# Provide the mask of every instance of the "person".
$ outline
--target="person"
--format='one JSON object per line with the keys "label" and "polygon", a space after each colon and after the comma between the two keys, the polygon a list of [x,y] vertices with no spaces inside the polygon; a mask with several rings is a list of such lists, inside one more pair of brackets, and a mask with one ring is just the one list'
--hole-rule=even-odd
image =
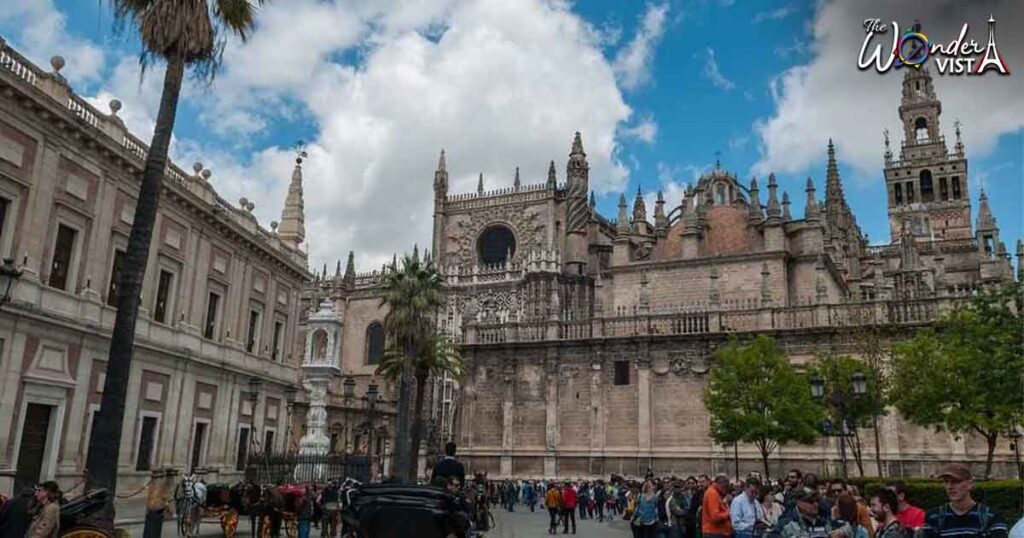
{"label": "person", "polygon": [[583,520],[587,518],[586,512],[588,503],[588,492],[586,482],[582,482],[578,484],[577,493],[577,504],[579,512],[579,519]]}
{"label": "person", "polygon": [[844,523],[834,525],[830,518],[821,514],[820,505],[820,496],[817,489],[804,488],[793,496],[796,504],[796,515],[782,526],[779,533],[782,538],[837,538],[840,534],[844,536],[852,536],[852,529]]}
{"label": "person", "polygon": [[784,511],[782,504],[777,500],[775,492],[769,486],[763,486],[760,492],[760,499],[764,515],[764,522],[768,528],[772,528],[776,526]]}
{"label": "person", "polygon": [[868,533],[866,527],[859,522],[858,513],[858,504],[850,493],[842,493],[835,499],[834,514],[836,520],[844,522],[850,527],[850,533],[846,538],[868,538]]}
{"label": "person", "polygon": [[946,466],[944,472],[939,475],[943,482],[948,502],[927,512],[922,532],[924,538],[944,538],[956,536],[958,538],[1008,538],[1008,526],[990,507],[976,501],[972,498],[973,477],[968,467],[962,464],[953,463]]}
{"label": "person", "polygon": [[729,509],[724,499],[728,491],[729,485],[729,477],[723,474],[718,474],[711,485],[704,491],[701,506],[701,530],[704,537],[709,538],[729,538],[733,532]]}
{"label": "person", "polygon": [[58,538],[60,531],[60,512],[59,501],[62,495],[57,482],[47,481],[35,492],[35,497],[37,508],[35,515],[26,533],[27,538]]}
{"label": "person", "polygon": [[311,519],[313,518],[314,512],[313,502],[314,494],[313,489],[307,485],[304,493],[299,500],[296,515],[298,522],[298,538],[309,538],[310,534]]}
{"label": "person", "polygon": [[873,517],[878,525],[876,532],[876,538],[909,538],[909,533],[896,516],[898,512],[899,503],[896,493],[888,489],[884,488],[875,492],[870,501],[870,509]]}
{"label": "person", "polygon": [[603,522],[604,520],[604,508],[607,501],[607,491],[602,481],[597,481],[594,486],[593,491],[593,497],[596,511],[598,517],[598,521]]}
{"label": "person", "polygon": [[24,538],[28,531],[29,526],[31,522],[31,512],[34,502],[34,490],[30,487],[25,487],[18,496],[8,500],[0,526],[0,538]]}
{"label": "person", "polygon": [[566,482],[562,489],[561,496],[563,512],[563,534],[567,534],[569,529],[570,520],[571,522],[572,534],[576,534],[576,518],[575,513],[577,505],[577,495],[576,491],[571,483]]}
{"label": "person", "polygon": [[891,481],[886,484],[886,488],[892,491],[896,496],[900,507],[896,513],[896,517],[905,528],[915,531],[923,527],[925,523],[926,514],[921,508],[911,505],[907,499],[907,488],[905,483],[901,481]]}
{"label": "person", "polygon": [[[855,494],[852,487],[843,479],[839,478],[833,480],[829,485],[828,491],[830,500],[832,517],[836,517],[835,514],[838,508],[837,503],[838,499],[843,495],[850,495],[855,498]],[[874,529],[871,523],[872,518],[867,507],[855,503],[856,513],[855,519],[848,521],[855,529],[858,525],[867,532],[867,538],[874,538]]]}
{"label": "person", "polygon": [[750,538],[761,535],[766,528],[763,508],[758,499],[760,487],[760,481],[755,477],[748,477],[745,482],[742,491],[734,497],[729,508],[729,514],[735,538]]}
{"label": "person", "polygon": [[557,532],[558,520],[561,509],[561,495],[557,485],[553,482],[548,484],[548,488],[545,494],[545,506],[548,510],[550,515],[549,534],[554,534]]}
{"label": "person", "polygon": [[680,482],[674,481],[671,488],[671,493],[667,502],[667,510],[670,516],[669,523],[669,538],[682,538],[686,529],[689,504],[688,500],[685,496]]}
{"label": "person", "polygon": [[457,478],[460,484],[465,484],[465,469],[463,464],[455,458],[456,450],[456,443],[450,441],[445,444],[445,456],[440,459],[435,465],[432,471],[431,484],[445,484],[452,477]]}
{"label": "person", "polygon": [[634,529],[634,535],[638,538],[655,538],[658,527],[658,499],[655,493],[653,484],[650,480],[646,480],[643,485],[642,492],[637,499],[636,507],[631,520],[631,523]]}
{"label": "person", "polygon": [[536,490],[533,484],[529,481],[524,482],[524,497],[525,501],[529,508],[531,512],[535,512],[536,499],[537,495]]}
{"label": "person", "polygon": [[792,469],[788,471],[784,485],[782,502],[786,510],[795,505],[795,495],[799,492],[802,487],[803,473],[798,469]]}

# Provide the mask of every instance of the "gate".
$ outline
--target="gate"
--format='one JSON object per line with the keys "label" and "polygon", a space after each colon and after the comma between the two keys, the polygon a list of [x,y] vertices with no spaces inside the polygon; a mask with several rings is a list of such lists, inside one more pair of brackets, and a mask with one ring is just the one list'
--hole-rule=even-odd
{"label": "gate", "polygon": [[369,456],[358,454],[300,454],[293,452],[254,452],[249,455],[245,471],[246,480],[259,484],[275,484],[321,482],[329,480],[341,481],[350,478],[364,482],[369,482],[371,478],[371,465]]}

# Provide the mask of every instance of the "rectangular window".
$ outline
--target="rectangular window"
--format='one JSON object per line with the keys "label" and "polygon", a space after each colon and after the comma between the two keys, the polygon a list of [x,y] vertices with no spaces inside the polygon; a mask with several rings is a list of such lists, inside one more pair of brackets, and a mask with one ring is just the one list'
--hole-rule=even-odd
{"label": "rectangular window", "polygon": [[614,366],[614,385],[628,385],[630,382],[630,376],[629,361],[623,360],[615,361]]}
{"label": "rectangular window", "polygon": [[207,428],[207,424],[202,422],[197,422],[195,425],[195,437],[194,435],[191,457],[191,468],[193,471],[202,464],[205,436]]}
{"label": "rectangular window", "polygon": [[125,256],[125,252],[116,248],[114,255],[107,297],[107,304],[113,307],[117,307],[117,292],[120,282],[121,274]]}
{"label": "rectangular window", "polygon": [[149,471],[151,468],[152,458],[155,441],[157,422],[157,417],[144,416],[142,422],[138,450],[136,466],[136,471]]}
{"label": "rectangular window", "polygon": [[59,225],[54,249],[52,266],[48,284],[51,287],[63,290],[67,289],[71,263],[74,249],[77,232],[73,229],[62,224]]}
{"label": "rectangular window", "polygon": [[258,344],[258,337],[260,325],[261,312],[257,309],[251,309],[248,323],[248,327],[246,343],[246,351],[250,353],[259,353]]}
{"label": "rectangular window", "polygon": [[169,304],[168,303],[170,297],[174,274],[165,270],[161,270],[159,275],[156,299],[154,307],[154,312],[153,319],[158,322],[163,323],[167,323],[167,317]]}
{"label": "rectangular window", "polygon": [[902,205],[903,202],[902,185],[897,182],[894,186],[894,201],[896,205]]}
{"label": "rectangular window", "polygon": [[906,182],[906,195],[907,203],[910,204],[914,203],[914,187],[912,182]]}
{"label": "rectangular window", "polygon": [[220,297],[217,293],[209,292],[205,323],[204,337],[208,339],[213,339],[215,336],[217,324],[218,310]]}
{"label": "rectangular window", "polygon": [[952,188],[953,198],[957,200],[961,199],[961,188],[959,178],[958,176],[952,176]]}
{"label": "rectangular window", "polygon": [[247,463],[248,450],[250,431],[249,427],[239,427],[238,445],[236,455],[236,471],[244,471],[246,467]]}
{"label": "rectangular window", "polygon": [[272,339],[271,357],[273,361],[278,361],[280,357],[280,348],[284,324],[280,321],[275,321]]}
{"label": "rectangular window", "polygon": [[268,430],[265,432],[264,447],[264,451],[269,452],[273,451],[275,432],[272,430]]}
{"label": "rectangular window", "polygon": [[944,201],[949,200],[949,194],[948,183],[947,178],[944,177],[939,179],[940,195],[940,199]]}

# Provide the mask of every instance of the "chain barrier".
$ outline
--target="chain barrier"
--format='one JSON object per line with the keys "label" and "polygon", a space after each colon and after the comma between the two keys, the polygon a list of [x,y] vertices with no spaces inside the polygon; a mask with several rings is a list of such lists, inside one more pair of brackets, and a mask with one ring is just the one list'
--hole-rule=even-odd
{"label": "chain barrier", "polygon": [[140,494],[145,491],[150,485],[153,481],[153,478],[150,478],[144,485],[137,490],[132,493],[128,494],[120,494],[114,495],[118,499],[126,499],[138,496]]}
{"label": "chain barrier", "polygon": [[84,486],[87,480],[88,475],[87,471],[83,470],[81,479],[76,483],[68,488],[63,490],[64,493],[67,494],[72,492],[78,488]]}

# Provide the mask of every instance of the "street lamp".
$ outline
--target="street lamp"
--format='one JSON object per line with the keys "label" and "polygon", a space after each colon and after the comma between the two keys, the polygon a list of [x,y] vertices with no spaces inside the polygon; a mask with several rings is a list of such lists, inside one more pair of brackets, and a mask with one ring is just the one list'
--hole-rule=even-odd
{"label": "street lamp", "polygon": [[367,457],[370,465],[371,479],[373,475],[374,448],[375,418],[374,414],[376,406],[380,397],[377,384],[371,382],[368,386],[366,395],[363,398],[367,413],[367,433],[368,437],[367,452]]}
{"label": "street lamp", "polygon": [[347,376],[343,382],[343,397],[347,399],[351,399],[354,395],[356,383],[352,376]]}
{"label": "street lamp", "polygon": [[[823,420],[822,432],[825,437],[836,437],[840,438],[839,445],[842,474],[843,479],[848,478],[846,451],[846,438],[856,436],[856,423],[848,415],[847,400],[837,385],[827,397],[827,401],[838,413],[839,425],[837,429],[830,419]],[[867,391],[867,383],[866,376],[860,372],[855,372],[850,379],[853,398],[861,398]],[[812,398],[821,401],[826,401],[825,382],[822,377],[815,375],[809,381]]]}
{"label": "street lamp", "polygon": [[[257,415],[256,410],[259,399],[259,391],[263,381],[259,378],[254,376],[248,380],[248,389],[249,387],[248,399],[251,405],[252,415],[252,441],[259,446],[259,432],[257,428]],[[266,452],[266,447],[263,447],[263,452]]]}
{"label": "street lamp", "polygon": [[14,286],[20,278],[22,271],[15,266],[13,258],[5,258],[0,266],[0,292],[2,292],[2,296],[0,296],[0,304],[4,304],[10,302],[11,298],[10,294]]}
{"label": "street lamp", "polygon": [[1024,480],[1024,468],[1021,464],[1021,448],[1020,446],[1023,435],[1020,431],[1015,428],[1008,433],[1011,440],[1011,449],[1014,451],[1015,461],[1018,473],[1018,479]]}

